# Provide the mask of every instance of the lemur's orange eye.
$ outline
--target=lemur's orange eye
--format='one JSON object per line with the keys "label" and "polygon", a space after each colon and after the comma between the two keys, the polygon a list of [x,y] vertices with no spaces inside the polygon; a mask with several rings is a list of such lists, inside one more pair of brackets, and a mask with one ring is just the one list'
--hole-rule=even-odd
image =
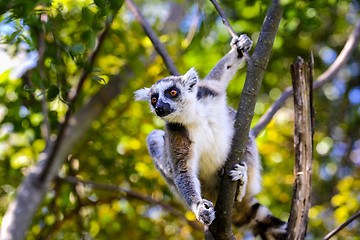
{"label": "lemur's orange eye", "polygon": [[170,94],[171,96],[175,96],[177,93],[177,91],[173,89],[173,90],[170,91]]}
{"label": "lemur's orange eye", "polygon": [[151,101],[152,103],[156,103],[157,99],[156,97],[152,97]]}

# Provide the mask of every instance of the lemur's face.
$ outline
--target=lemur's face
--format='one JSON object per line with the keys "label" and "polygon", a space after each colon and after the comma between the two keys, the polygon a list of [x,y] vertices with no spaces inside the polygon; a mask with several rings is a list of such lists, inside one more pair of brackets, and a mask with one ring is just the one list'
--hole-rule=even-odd
{"label": "lemur's face", "polygon": [[181,122],[183,114],[190,110],[192,104],[196,99],[196,84],[198,80],[198,77],[194,69],[190,69],[184,76],[172,76],[161,79],[150,88],[141,89],[135,92],[135,96],[136,100],[141,100],[148,101],[150,104],[151,111],[160,117],[167,121],[172,122]]}
{"label": "lemur's face", "polygon": [[182,88],[181,84],[175,84],[179,81],[174,81],[174,79],[169,79],[165,78],[160,80],[150,88],[150,103],[153,110],[156,115],[160,117],[165,117],[177,111],[181,105],[183,99],[182,92],[181,88]]}

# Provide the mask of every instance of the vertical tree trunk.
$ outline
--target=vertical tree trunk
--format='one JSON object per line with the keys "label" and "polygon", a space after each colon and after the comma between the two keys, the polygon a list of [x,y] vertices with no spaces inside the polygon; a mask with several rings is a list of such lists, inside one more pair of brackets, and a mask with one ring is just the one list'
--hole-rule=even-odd
{"label": "vertical tree trunk", "polygon": [[[258,94],[264,74],[268,64],[274,41],[282,15],[281,3],[277,0],[273,0],[267,11],[260,33],[259,38],[252,56],[247,61],[247,74],[237,111],[236,120],[234,125],[235,131],[232,141],[231,149],[225,167],[225,176],[227,176],[232,167],[243,159],[249,134],[250,126],[254,114],[254,110]],[[231,180],[227,177],[223,177],[221,181],[220,188],[215,206],[216,216],[209,229],[214,239],[219,240],[232,240],[235,238],[232,231],[232,210],[233,208],[237,183]]]}
{"label": "vertical tree trunk", "polygon": [[310,60],[308,63],[304,62],[302,58],[299,57],[297,61],[291,65],[291,71],[294,94],[295,128],[294,133],[295,163],[294,170],[295,183],[294,184],[293,195],[289,220],[287,238],[288,240],[293,239],[299,240],[305,238],[306,234],[308,218],[308,213],[310,206],[310,197],[312,172],[313,150],[314,115],[312,91],[313,81],[313,59],[312,55]]}

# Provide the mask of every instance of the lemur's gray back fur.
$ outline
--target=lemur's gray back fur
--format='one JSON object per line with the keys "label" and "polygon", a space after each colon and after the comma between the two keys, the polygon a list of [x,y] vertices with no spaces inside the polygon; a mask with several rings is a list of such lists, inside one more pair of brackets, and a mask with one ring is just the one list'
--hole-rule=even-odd
{"label": "lemur's gray back fur", "polygon": [[[253,42],[244,34],[238,38],[234,38],[231,43],[232,50],[221,59],[205,78],[204,80],[200,80],[194,68],[190,69],[184,76],[171,76],[160,80],[150,88],[141,89],[135,92],[136,100],[149,101],[151,111],[162,118],[165,122],[165,131],[155,130],[148,135],[147,142],[149,152],[157,168],[161,173],[174,193],[180,196],[195,214],[198,220],[207,226],[216,218],[213,204],[217,197],[220,180],[223,176],[223,169],[229,152],[234,131],[233,126],[236,112],[227,106],[226,99],[226,87],[238,69],[240,64],[243,60],[241,49],[250,50]],[[274,239],[285,234],[286,224],[273,216],[267,208],[259,204],[254,196],[259,193],[261,188],[260,163],[254,137],[250,134],[244,161],[235,165],[230,175],[233,181],[239,181],[239,188],[236,195],[233,220],[236,226],[249,225],[255,235],[259,234],[263,239]]]}

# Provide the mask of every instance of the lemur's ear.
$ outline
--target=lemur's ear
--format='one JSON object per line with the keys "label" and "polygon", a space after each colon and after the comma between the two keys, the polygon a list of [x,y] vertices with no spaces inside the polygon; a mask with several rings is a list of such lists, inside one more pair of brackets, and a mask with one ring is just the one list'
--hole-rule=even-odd
{"label": "lemur's ear", "polygon": [[199,78],[197,73],[194,67],[189,70],[188,71],[183,77],[184,81],[187,86],[190,91],[194,85],[198,82]]}
{"label": "lemur's ear", "polygon": [[149,101],[149,96],[150,88],[144,88],[140,89],[134,92],[135,96],[135,101]]}

